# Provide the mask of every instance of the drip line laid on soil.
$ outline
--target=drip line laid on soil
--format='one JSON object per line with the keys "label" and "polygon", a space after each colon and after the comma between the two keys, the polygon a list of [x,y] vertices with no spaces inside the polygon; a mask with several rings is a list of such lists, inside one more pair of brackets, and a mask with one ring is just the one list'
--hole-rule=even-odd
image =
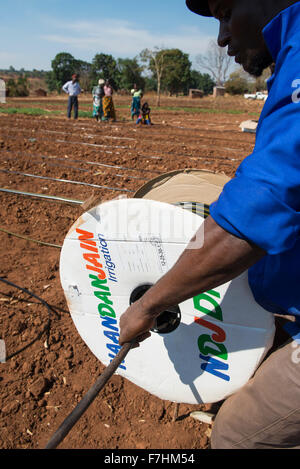
{"label": "drip line laid on soil", "polygon": [[18,233],[11,232],[5,229],[0,227],[0,232],[2,232],[15,237],[39,244],[45,246],[61,249],[62,247],[61,245],[57,245],[55,244],[49,243],[34,239]]}
{"label": "drip line laid on soil", "polygon": [[53,201],[60,202],[73,205],[81,205],[85,202],[79,200],[71,199],[43,194],[39,194],[27,192],[20,191],[15,189],[0,188],[0,192],[2,192],[15,195],[31,197],[36,198],[40,198]]}
{"label": "drip line laid on soil", "polygon": [[72,184],[82,185],[91,187],[104,189],[113,191],[117,191],[130,193],[134,193],[134,191],[126,189],[113,187],[105,186],[83,182],[69,180],[65,179],[53,178],[39,175],[35,175],[28,173],[22,173],[22,172],[3,169],[0,169],[0,171],[5,173],[12,174],[20,175],[26,177],[39,178],[37,179],[50,180],[56,182],[62,182]]}
{"label": "drip line laid on soil", "polygon": [[[137,157],[160,160],[170,159],[173,155],[169,153],[165,155],[158,155],[156,156],[152,155],[136,154]],[[175,158],[196,159],[208,159],[208,157],[201,157],[190,155],[183,154],[179,154],[175,153],[174,156]],[[37,141],[40,143],[52,143],[52,140],[38,140],[33,137],[31,143],[35,143]],[[226,148],[224,146],[223,150],[228,151],[232,151],[241,153],[241,150]],[[216,156],[213,155],[212,158],[216,159],[220,159],[227,160],[229,159],[228,157]],[[77,143],[73,142],[63,141],[59,141],[55,140],[54,142],[66,143],[71,145]],[[211,146],[205,145],[198,145],[198,147],[205,148],[211,150]],[[8,138],[13,140],[17,140],[17,138],[9,136],[5,138]],[[103,151],[109,154],[113,154],[113,151]],[[238,159],[231,159],[233,161],[238,161]],[[129,156],[133,153],[128,153]],[[88,145],[94,145],[93,143]],[[131,147],[125,147],[131,149]],[[112,146],[107,146],[110,147]],[[119,154],[121,153],[116,153]]]}
{"label": "drip line laid on soil", "polygon": [[[15,127],[2,127],[2,130],[8,130],[14,132],[29,132],[33,134],[37,132],[40,133],[52,133],[64,135],[70,135],[70,132],[41,129],[26,129],[22,128],[22,129]],[[87,138],[97,138],[99,137],[109,139],[124,140],[137,141],[137,139],[127,137],[123,137],[111,136],[99,134],[95,135],[85,134],[84,137]]]}
{"label": "drip line laid on soil", "polygon": [[162,174],[162,172],[160,171],[142,168],[133,168],[122,166],[110,164],[101,163],[93,161],[76,160],[72,160],[68,158],[60,158],[55,156],[41,155],[36,155],[28,154],[21,152],[15,152],[12,150],[7,150],[7,149],[3,152],[0,151],[0,155],[6,153],[13,153],[18,156],[22,156],[27,157],[51,159],[61,161],[91,165],[95,165],[99,166],[113,169],[117,169],[138,172],[136,171],[142,172],[158,174]]}
{"label": "drip line laid on soil", "polygon": [[[85,169],[63,164],[47,162],[43,164],[47,164],[48,166],[64,168],[73,169],[71,170],[83,172],[91,174],[92,170],[90,169]],[[139,180],[143,181],[147,181],[150,179],[146,178],[126,175],[115,174],[112,176],[121,178]],[[56,159],[51,157],[41,156],[42,157],[30,155],[30,159],[31,158],[49,159],[53,161]],[[108,174],[110,173],[106,172],[101,173],[97,172],[98,173],[92,173],[92,175],[96,176],[100,174],[105,175],[110,175]],[[8,160],[15,161],[15,156],[11,156],[6,158]],[[36,161],[30,161],[30,163],[36,165],[40,165],[40,162]],[[63,161],[67,161],[69,160],[61,159],[57,159]],[[25,156],[24,154],[21,156]]]}
{"label": "drip line laid on soil", "polygon": [[[42,143],[46,142],[49,143],[60,143],[68,145],[77,145],[88,146],[94,148],[104,148],[123,149],[132,150],[132,147],[125,146],[109,145],[95,144],[83,142],[78,142],[62,140],[50,140],[42,139],[44,140],[37,139],[34,137],[27,139],[33,143],[35,142]],[[233,152],[237,152],[241,153],[243,149],[230,148],[219,145],[214,145],[214,149],[216,146],[217,148],[221,147],[223,151]],[[210,149],[211,151],[211,146],[201,144],[197,144],[197,149],[200,148]],[[177,155],[176,153],[176,157],[181,157],[188,158],[190,155]],[[16,138],[9,135],[4,138],[12,139],[16,140]],[[112,151],[110,152],[106,151],[109,153],[113,153]]]}
{"label": "drip line laid on soil", "polygon": [[[63,135],[69,135],[70,137],[70,132],[59,131],[39,129],[30,129],[6,127],[2,127],[2,130],[7,130],[13,132],[29,132],[33,136],[37,133],[53,133]],[[82,135],[82,138],[101,138],[120,140],[128,140],[137,142],[140,140],[126,137],[108,136],[100,133],[92,135],[88,134]],[[143,142],[147,141],[153,141],[153,137],[159,136],[159,141],[160,145],[170,145],[170,143],[173,145],[181,145],[181,142],[174,142],[171,140],[161,142],[161,137],[153,132],[151,132],[151,138],[145,138],[143,134]],[[196,142],[200,139],[212,139],[212,137],[214,141],[232,142],[232,140],[225,138],[215,136],[211,137],[203,135],[198,135],[194,139]],[[240,143],[245,145],[244,141],[235,140],[235,143]],[[201,129],[200,132],[205,132],[205,129]],[[216,134],[218,132],[210,130]],[[252,144],[250,141],[248,145]],[[116,148],[122,148],[121,146]],[[177,137],[179,135],[174,135]],[[128,148],[127,146],[123,148]]]}

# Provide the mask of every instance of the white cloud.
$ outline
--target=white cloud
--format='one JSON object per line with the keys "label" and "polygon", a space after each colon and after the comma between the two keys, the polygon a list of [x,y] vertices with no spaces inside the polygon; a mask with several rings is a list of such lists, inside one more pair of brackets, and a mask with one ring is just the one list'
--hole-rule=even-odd
{"label": "white cloud", "polygon": [[115,56],[136,56],[143,48],[152,48],[156,46],[168,48],[178,48],[192,56],[205,52],[208,44],[212,37],[206,36],[196,27],[181,27],[174,33],[158,33],[149,29],[143,29],[132,23],[120,20],[100,18],[102,20],[92,22],[82,21],[71,23],[52,20],[51,29],[56,29],[57,33],[43,35],[42,39],[54,43],[60,44],[64,47],[70,47],[79,51],[90,51],[91,55],[96,52],[102,52],[109,53]]}

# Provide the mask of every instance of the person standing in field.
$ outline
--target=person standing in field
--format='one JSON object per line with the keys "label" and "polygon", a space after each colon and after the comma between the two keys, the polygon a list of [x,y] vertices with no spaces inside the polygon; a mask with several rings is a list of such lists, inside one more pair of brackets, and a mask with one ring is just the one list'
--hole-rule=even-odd
{"label": "person standing in field", "polygon": [[143,93],[141,89],[139,91],[136,84],[134,84],[134,86],[132,90],[131,91],[132,98],[131,111],[131,117],[132,121],[135,117],[139,117],[140,113],[141,105],[141,99],[143,95]]}
{"label": "person standing in field", "polygon": [[76,73],[72,75],[72,80],[67,82],[63,85],[62,89],[65,93],[69,95],[68,104],[67,116],[70,120],[73,107],[74,107],[74,119],[78,119],[78,111],[79,107],[78,102],[78,97],[82,90],[79,84],[79,77]]}
{"label": "person standing in field", "polygon": [[95,117],[97,121],[97,122],[103,118],[103,105],[102,101],[104,96],[104,89],[103,89],[105,82],[103,79],[99,79],[98,84],[98,86],[94,87],[92,91],[93,99],[93,117]]}
{"label": "person standing in field", "polygon": [[107,121],[111,118],[114,123],[116,121],[116,117],[114,105],[113,100],[113,89],[109,81],[110,80],[107,80],[104,85],[103,90],[104,90],[103,105],[103,120]]}

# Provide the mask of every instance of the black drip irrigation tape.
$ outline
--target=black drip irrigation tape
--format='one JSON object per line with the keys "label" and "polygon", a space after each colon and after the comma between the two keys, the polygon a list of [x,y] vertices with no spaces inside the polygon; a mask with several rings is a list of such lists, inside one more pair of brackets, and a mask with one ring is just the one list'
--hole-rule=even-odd
{"label": "black drip irrigation tape", "polygon": [[60,316],[55,309],[51,306],[44,300],[32,292],[25,288],[15,284],[14,283],[9,281],[2,277],[0,277],[0,281],[6,284],[22,291],[28,295],[36,299],[46,307],[50,317],[50,313],[54,313],[59,320],[60,318]]}
{"label": "black drip irrigation tape", "polygon": [[107,168],[123,170],[129,171],[150,173],[157,174],[162,174],[162,172],[160,171],[142,168],[133,168],[122,166],[97,162],[93,161],[77,160],[73,160],[68,158],[60,158],[55,156],[41,155],[36,155],[28,154],[20,152],[15,152],[12,150],[6,150],[1,152],[0,153],[1,155],[7,153],[12,153],[15,155],[22,156],[30,158],[40,158],[67,162],[84,164],[89,165],[94,165]]}
{"label": "black drip irrigation tape", "polygon": [[14,189],[0,188],[0,192],[2,192],[14,195],[29,197],[45,199],[45,200],[74,205],[81,205],[85,202],[79,200],[71,199],[43,194],[32,193],[28,192],[21,191]]}
{"label": "black drip irrigation tape", "polygon": [[[205,120],[201,120],[197,119],[197,124],[200,125],[203,123],[207,127],[187,127],[173,124],[172,121],[161,125],[159,124],[155,125],[154,129],[161,128],[159,127],[165,128],[172,127],[170,128],[179,129],[185,131],[191,131],[195,132],[206,131],[210,131],[214,132],[220,130],[223,132],[242,134],[240,130],[236,130],[236,124],[233,124],[227,121],[221,121],[216,124],[211,124],[209,129]],[[77,133],[77,129],[82,130],[90,131],[91,127],[90,125],[84,127],[83,124],[85,123],[74,124],[70,123],[70,130],[74,130],[74,128]],[[122,122],[122,127],[132,127],[132,121],[130,121]],[[22,117],[18,118],[15,114],[15,120],[19,121],[23,124],[24,120]],[[56,120],[55,125],[56,128],[66,128],[65,126],[59,125]],[[120,123],[115,123],[117,124],[110,123],[110,127],[119,127]],[[187,119],[185,116],[185,122],[195,122],[195,119]],[[224,129],[219,127],[225,127],[223,126],[232,127],[231,129]],[[6,116],[0,114],[0,118],[6,118]],[[259,113],[255,117],[255,119],[258,119]],[[30,118],[34,119],[35,115]],[[40,123],[40,121],[37,122]]]}
{"label": "black drip irrigation tape", "polygon": [[[29,132],[34,135],[36,132],[41,133],[51,133],[63,135],[70,135],[70,132],[41,129],[21,129],[14,127],[2,127],[2,130],[8,130],[14,132]],[[128,137],[111,136],[107,135],[99,134],[87,134],[83,136],[89,138],[101,138],[118,140],[137,141],[137,139]],[[85,131],[87,129],[81,129]],[[78,131],[76,131],[77,133],[78,135]]]}
{"label": "black drip irrigation tape", "polygon": [[[71,145],[84,145],[94,147],[108,148],[115,149],[123,149],[132,150],[132,147],[126,147],[107,145],[108,146],[88,143],[78,142],[73,142],[62,140],[44,140],[46,139],[41,140],[34,138],[27,139],[33,143],[37,142],[42,143],[59,143]],[[213,148],[219,148],[221,147],[223,151],[230,152],[236,152],[240,153],[244,151],[243,149],[238,149],[230,148],[220,145],[215,145],[214,143]],[[205,145],[196,143],[196,148],[203,148],[211,150],[213,145]],[[185,158],[195,158],[190,155],[175,154],[176,158],[180,157]],[[17,140],[16,137],[6,136],[6,138],[13,140]],[[113,154],[113,151],[105,151],[108,153]],[[166,156],[161,156],[162,159],[166,158]],[[147,154],[142,156],[147,157]],[[150,155],[148,158],[152,158]],[[170,144],[167,145],[170,147]],[[137,155],[140,156],[142,155]]]}
{"label": "black drip irrigation tape", "polygon": [[7,285],[20,290],[26,294],[38,300],[41,304],[47,308],[48,314],[48,320],[44,327],[32,341],[17,351],[7,356],[6,360],[8,360],[22,352],[29,347],[35,342],[40,339],[43,334],[47,331],[47,338],[48,340],[51,323],[51,313],[54,313],[57,319],[60,319],[60,316],[57,311],[44,300],[32,292],[27,289],[13,283],[7,280],[0,276],[0,281]]}
{"label": "black drip irrigation tape", "polygon": [[[31,137],[27,139],[33,143],[37,142],[58,143],[73,145],[77,145],[88,146],[99,148],[122,149],[130,149],[131,147],[126,146],[108,145],[96,144],[84,142],[78,142],[62,140],[58,139],[58,140],[37,139],[36,137]],[[5,138],[9,138],[10,139],[15,140],[18,138],[10,136],[5,136]]]}
{"label": "black drip irrigation tape", "polygon": [[[7,130],[13,132],[30,132],[34,138],[35,133],[51,133],[63,135],[70,135],[70,133],[61,131],[54,131],[42,129],[35,129],[34,132],[30,129],[24,129],[8,127],[2,127],[2,130]],[[109,136],[100,134],[96,135],[91,135],[87,134],[81,137],[86,138],[102,138],[120,140],[125,140],[134,141],[138,142],[138,139],[131,138],[125,137]],[[153,143],[153,136],[159,138],[160,145],[168,145],[166,146],[175,145],[181,145],[181,142],[174,142],[170,140],[162,141],[160,134],[154,134],[151,131],[151,137],[147,138],[143,135],[143,142],[149,140]],[[219,141],[232,143],[232,140],[227,138],[221,137],[213,137],[202,135],[196,135],[193,139],[199,140],[199,138],[204,139],[212,139],[212,137],[214,141],[220,142]],[[244,145],[248,143],[243,141],[237,140],[235,138],[234,142],[239,143]],[[217,130],[213,130],[211,131],[217,133],[219,132],[223,132],[223,130]],[[197,132],[207,132],[210,130],[204,130],[204,129]],[[237,133],[241,134],[241,130]],[[122,147],[116,147],[119,148],[124,148]],[[83,143],[88,143],[87,141]]]}
{"label": "black drip irrigation tape", "polygon": [[[62,168],[71,169],[74,171],[89,173],[95,176],[100,175],[104,175],[106,176],[110,173],[106,172],[102,172],[92,173],[92,169],[85,169],[77,167],[70,165],[55,163],[56,160],[65,161],[69,161],[61,158],[57,159],[53,158],[44,156],[40,157],[31,155],[30,157],[31,159],[30,163],[34,165],[39,165],[42,163],[39,161],[32,161],[32,158],[39,159],[41,159],[48,160],[42,164],[53,167],[57,167]],[[147,181],[149,180],[148,178],[144,178],[133,176],[127,175],[113,174],[112,176],[114,177],[128,179]],[[14,156],[10,156],[5,158],[8,160],[16,161],[16,157]],[[50,164],[49,160],[54,162]]]}
{"label": "black drip irrigation tape", "polygon": [[47,177],[39,175],[34,175],[29,173],[25,173],[17,171],[8,170],[4,169],[0,169],[0,172],[5,172],[3,173],[19,175],[26,177],[36,178],[44,180],[49,180],[55,182],[62,182],[72,184],[82,185],[90,187],[103,189],[107,190],[123,192],[130,193],[134,193],[135,191],[130,190],[121,188],[105,186],[94,184],[79,181],[75,181],[64,179],[55,178]]}
{"label": "black drip irrigation tape", "polygon": [[60,249],[63,248],[61,247],[63,246],[45,242],[38,240],[22,235],[18,233],[11,232],[3,228],[0,228],[0,232],[6,233],[7,234],[11,236],[26,240],[37,244],[49,247]]}

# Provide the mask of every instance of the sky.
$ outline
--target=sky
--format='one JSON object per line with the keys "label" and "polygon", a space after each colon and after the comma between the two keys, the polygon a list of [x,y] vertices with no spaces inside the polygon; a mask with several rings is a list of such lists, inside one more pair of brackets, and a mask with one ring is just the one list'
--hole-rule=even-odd
{"label": "sky", "polygon": [[91,62],[96,53],[112,54],[115,58],[134,58],[145,48],[178,48],[189,55],[195,69],[195,58],[198,54],[206,52],[209,41],[217,38],[218,22],[211,18],[203,18],[189,11],[185,4],[185,0],[151,0],[147,1],[123,0],[0,0],[0,69],[6,69],[12,66],[18,70],[22,68],[26,69],[51,70],[51,60],[60,52],[69,52],[77,59]]}

